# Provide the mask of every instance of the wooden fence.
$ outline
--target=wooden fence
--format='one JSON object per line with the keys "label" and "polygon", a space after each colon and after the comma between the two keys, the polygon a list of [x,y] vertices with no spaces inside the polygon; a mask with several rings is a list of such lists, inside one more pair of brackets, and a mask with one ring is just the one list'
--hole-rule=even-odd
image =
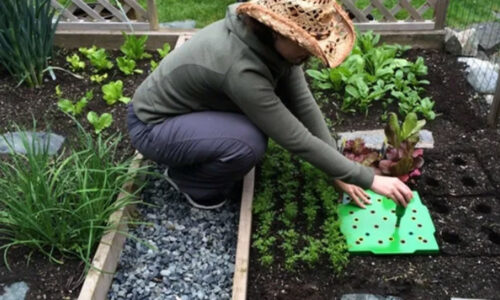
{"label": "wooden fence", "polygon": [[[124,30],[145,31],[158,29],[158,23],[155,0],[148,0],[148,10],[143,9],[136,0],[98,0],[94,3],[89,4],[82,0],[69,0],[69,6],[63,7],[58,0],[51,0],[52,5],[63,15],[59,25],[59,30]],[[413,7],[410,0],[400,0],[391,8],[384,7],[383,0],[371,0],[365,8],[358,8],[356,4],[357,0],[339,0],[349,12],[351,17],[361,31],[369,30],[382,31],[429,31],[443,29],[449,0],[427,0],[418,8]],[[428,10],[432,10],[434,16],[433,20],[425,20],[423,16]],[[408,16],[405,20],[397,20],[396,15],[401,12],[407,12]],[[374,20],[373,13],[381,16],[378,20]]]}

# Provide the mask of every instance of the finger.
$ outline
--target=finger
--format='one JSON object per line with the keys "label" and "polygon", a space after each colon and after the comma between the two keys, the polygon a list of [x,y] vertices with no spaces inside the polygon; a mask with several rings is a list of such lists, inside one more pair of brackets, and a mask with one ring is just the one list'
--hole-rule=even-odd
{"label": "finger", "polygon": [[394,196],[398,203],[404,207],[408,206],[407,205],[405,198],[401,192],[397,189],[395,189],[393,193]]}
{"label": "finger", "polygon": [[358,196],[353,193],[350,193],[351,198],[353,199],[357,206],[361,207],[362,208],[366,208],[366,206],[359,200]]}
{"label": "finger", "polygon": [[371,204],[370,197],[363,189],[357,188],[355,191],[358,196],[363,202],[367,204]]}

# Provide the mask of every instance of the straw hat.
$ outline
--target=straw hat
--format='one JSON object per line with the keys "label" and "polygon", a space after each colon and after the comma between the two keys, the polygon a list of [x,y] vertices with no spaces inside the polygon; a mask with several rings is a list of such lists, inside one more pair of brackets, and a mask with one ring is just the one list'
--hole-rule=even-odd
{"label": "straw hat", "polygon": [[245,14],[255,19],[294,41],[306,49],[313,55],[319,57],[327,66],[334,67],[340,64],[349,54],[354,44],[355,38],[355,32],[351,21],[344,10],[333,0],[252,0],[242,4],[237,9],[237,14]]}

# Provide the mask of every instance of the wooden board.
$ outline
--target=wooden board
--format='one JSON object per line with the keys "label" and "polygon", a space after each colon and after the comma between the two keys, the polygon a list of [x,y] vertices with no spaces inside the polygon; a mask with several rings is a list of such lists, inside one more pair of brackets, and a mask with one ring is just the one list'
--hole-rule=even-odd
{"label": "wooden board", "polygon": [[[110,217],[109,224],[118,224],[118,229],[106,233],[102,238],[92,261],[93,268],[88,272],[79,295],[78,300],[102,300],[107,299],[107,294],[113,278],[126,237],[127,236],[117,231],[126,232],[128,229],[126,223],[130,212],[135,208],[132,206],[128,206],[115,212]],[[137,153],[129,169],[129,173],[140,167],[143,156]],[[131,182],[126,183],[122,188],[129,193],[133,193],[135,177]],[[122,191],[117,197],[120,199],[127,195]]]}
{"label": "wooden board", "polygon": [[255,169],[254,167],[244,178],[242,197],[241,201],[240,216],[238,232],[238,239],[236,252],[235,267],[233,280],[232,299],[235,300],[246,300],[249,262],[249,258],[251,242],[252,212],[252,207],[254,191]]}

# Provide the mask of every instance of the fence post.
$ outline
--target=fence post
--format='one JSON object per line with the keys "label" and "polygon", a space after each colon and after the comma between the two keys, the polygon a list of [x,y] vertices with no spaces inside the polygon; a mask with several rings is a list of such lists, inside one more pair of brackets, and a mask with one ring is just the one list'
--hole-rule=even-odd
{"label": "fence post", "polygon": [[150,26],[150,30],[154,30],[155,31],[159,29],[158,18],[157,8],[155,2],[155,0],[148,0],[147,5],[148,11],[148,18]]}
{"label": "fence post", "polygon": [[449,0],[437,0],[437,2],[435,8],[435,30],[440,30],[444,28],[445,26],[446,16],[449,3]]}
{"label": "fence post", "polygon": [[490,110],[488,117],[488,125],[494,128],[497,124],[498,118],[500,114],[500,72],[497,81],[496,90]]}

